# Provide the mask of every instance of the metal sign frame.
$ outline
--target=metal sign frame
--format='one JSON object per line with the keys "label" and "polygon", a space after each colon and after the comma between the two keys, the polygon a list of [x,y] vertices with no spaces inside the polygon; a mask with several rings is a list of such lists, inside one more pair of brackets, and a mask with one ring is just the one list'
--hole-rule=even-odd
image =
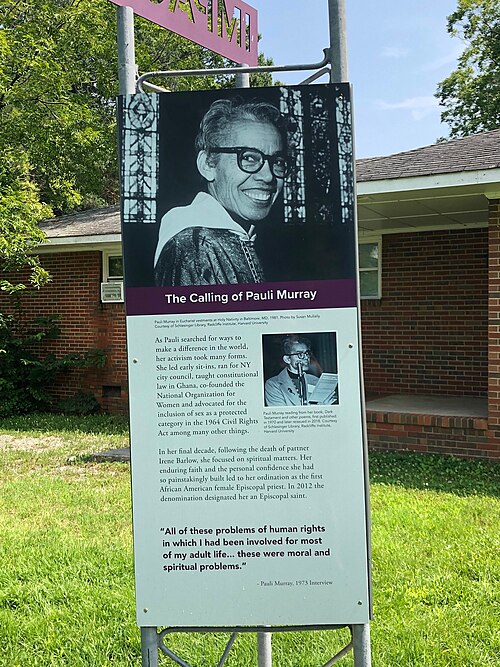
{"label": "metal sign frame", "polygon": [[[324,59],[318,63],[280,66],[243,67],[205,70],[181,70],[162,72],[149,72],[137,77],[135,61],[133,11],[130,7],[117,6],[118,53],[118,68],[121,94],[125,95],[145,90],[162,90],[150,83],[147,79],[158,76],[185,76],[231,74],[237,74],[236,86],[247,87],[249,74],[261,72],[317,70],[302,83],[310,83],[329,71],[331,82],[347,82],[347,54],[345,33],[345,0],[328,0],[330,39],[330,48],[324,50]],[[159,650],[183,667],[191,667],[164,644],[166,635],[181,632],[197,632],[201,633],[226,632],[232,633],[217,667],[224,665],[239,632],[256,632],[258,639],[258,667],[272,667],[271,633],[278,632],[324,630],[336,630],[346,627],[350,628],[352,641],[322,667],[329,667],[353,650],[354,667],[371,667],[370,627],[368,623],[351,625],[292,626],[267,628],[249,626],[225,628],[221,627],[172,627],[160,631],[155,627],[141,627],[142,667],[158,667]],[[361,391],[361,403],[366,488],[366,502],[369,503],[368,483],[367,442],[363,391]],[[369,515],[367,510],[367,538],[369,559],[371,553]],[[360,334],[359,310],[358,306],[358,330]],[[361,388],[362,384],[362,367],[360,358]]]}

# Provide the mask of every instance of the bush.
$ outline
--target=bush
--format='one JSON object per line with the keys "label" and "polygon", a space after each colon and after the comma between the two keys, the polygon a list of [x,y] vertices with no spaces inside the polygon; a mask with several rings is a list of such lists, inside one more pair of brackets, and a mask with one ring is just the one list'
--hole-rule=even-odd
{"label": "bush", "polygon": [[34,319],[29,325],[21,325],[14,315],[0,315],[0,417],[46,410],[53,406],[53,399],[46,389],[54,382],[57,375],[72,368],[81,368],[93,366],[102,367],[106,360],[102,350],[90,350],[80,354],[73,353],[57,357],[51,353],[44,353],[40,348],[45,341],[57,338],[60,334],[60,329],[57,323],[58,317],[54,316]]}
{"label": "bush", "polygon": [[92,392],[88,392],[78,391],[71,397],[60,401],[58,407],[60,412],[70,415],[78,415],[83,416],[95,414],[101,411],[101,407],[95,396]]}

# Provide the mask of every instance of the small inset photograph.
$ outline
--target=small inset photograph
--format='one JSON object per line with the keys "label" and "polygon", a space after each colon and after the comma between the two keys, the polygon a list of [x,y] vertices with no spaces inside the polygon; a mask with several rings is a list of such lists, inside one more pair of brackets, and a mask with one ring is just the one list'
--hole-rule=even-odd
{"label": "small inset photograph", "polygon": [[264,334],[262,340],[264,383],[264,402],[266,407],[281,407],[327,405],[337,405],[339,401],[338,382],[337,337],[336,332]]}

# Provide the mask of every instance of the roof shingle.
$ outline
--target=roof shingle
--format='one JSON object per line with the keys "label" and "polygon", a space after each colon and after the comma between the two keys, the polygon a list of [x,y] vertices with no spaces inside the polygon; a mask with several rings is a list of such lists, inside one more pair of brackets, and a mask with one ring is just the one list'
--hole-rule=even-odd
{"label": "roof shingle", "polygon": [[500,167],[500,128],[487,132],[447,141],[387,156],[360,159],[356,161],[356,177],[358,182],[414,177],[468,171],[475,171],[491,169]]}
{"label": "roof shingle", "polygon": [[41,222],[40,226],[49,238],[90,236],[114,234],[120,233],[120,210],[118,206],[102,208],[84,211],[70,215],[62,216],[58,218]]}

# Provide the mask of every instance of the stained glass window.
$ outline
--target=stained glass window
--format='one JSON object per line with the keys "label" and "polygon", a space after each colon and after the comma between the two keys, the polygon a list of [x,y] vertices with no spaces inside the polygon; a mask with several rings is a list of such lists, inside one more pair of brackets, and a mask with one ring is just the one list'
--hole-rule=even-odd
{"label": "stained glass window", "polygon": [[122,180],[124,224],[129,223],[156,223],[156,196],[158,185],[158,96],[149,94],[137,94],[124,98],[124,106],[122,136]]}

